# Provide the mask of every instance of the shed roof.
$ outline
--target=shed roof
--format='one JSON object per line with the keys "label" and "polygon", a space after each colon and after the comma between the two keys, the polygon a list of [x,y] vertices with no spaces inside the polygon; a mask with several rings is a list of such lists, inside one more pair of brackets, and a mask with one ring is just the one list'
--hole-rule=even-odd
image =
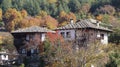
{"label": "shed roof", "polygon": [[33,26],[29,27],[26,28],[20,29],[19,29],[11,32],[14,33],[27,33],[40,32],[42,33],[47,32],[53,32],[54,33],[56,31],[49,30],[49,29],[37,26]]}
{"label": "shed roof", "polygon": [[82,20],[76,23],[71,23],[66,25],[62,27],[56,28],[60,30],[68,29],[72,29],[79,28],[77,29],[82,28],[91,28],[100,30],[109,31],[113,31],[109,29],[102,26],[100,26],[98,27],[95,23],[88,19],[84,20]]}

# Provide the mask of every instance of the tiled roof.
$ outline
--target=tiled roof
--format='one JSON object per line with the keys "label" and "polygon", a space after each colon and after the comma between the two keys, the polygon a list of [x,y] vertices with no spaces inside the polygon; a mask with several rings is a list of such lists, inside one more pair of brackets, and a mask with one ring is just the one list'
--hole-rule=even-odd
{"label": "tiled roof", "polygon": [[61,30],[66,29],[73,29],[78,28],[76,29],[81,28],[91,28],[100,30],[109,31],[113,31],[109,29],[101,26],[98,27],[97,25],[88,19],[84,20],[82,20],[76,23],[71,23],[66,25],[62,27],[56,28],[60,30],[61,28]]}
{"label": "tiled roof", "polygon": [[54,32],[56,31],[49,30],[49,29],[37,26],[31,26],[33,27],[29,27],[17,30],[11,32],[14,33],[29,33],[32,32],[30,33],[35,32]]}

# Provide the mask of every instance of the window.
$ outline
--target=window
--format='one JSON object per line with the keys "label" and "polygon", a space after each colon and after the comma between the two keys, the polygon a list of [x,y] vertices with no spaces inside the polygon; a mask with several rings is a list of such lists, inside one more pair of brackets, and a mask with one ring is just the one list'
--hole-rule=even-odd
{"label": "window", "polygon": [[101,39],[104,39],[104,34],[101,34]]}
{"label": "window", "polygon": [[59,33],[63,36],[64,39],[65,37],[65,33],[63,32]]}
{"label": "window", "polygon": [[31,49],[31,54],[35,53],[34,52],[34,49]]}
{"label": "window", "polygon": [[91,33],[91,36],[93,36],[93,33]]}
{"label": "window", "polygon": [[22,54],[25,54],[26,52],[26,50],[24,49],[22,49]]}
{"label": "window", "polygon": [[29,35],[27,35],[26,38],[26,40],[29,40]]}
{"label": "window", "polygon": [[70,32],[66,32],[66,36],[67,38],[71,38],[71,36]]}

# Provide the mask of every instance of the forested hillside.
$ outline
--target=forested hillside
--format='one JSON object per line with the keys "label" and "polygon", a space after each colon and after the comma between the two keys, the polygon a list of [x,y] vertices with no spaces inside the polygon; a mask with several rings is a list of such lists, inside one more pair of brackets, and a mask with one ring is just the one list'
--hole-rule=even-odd
{"label": "forested hillside", "polygon": [[[120,4],[120,0],[0,0],[0,22],[0,26],[5,26],[8,31],[17,30],[15,29],[22,28],[35,25],[42,26],[46,26],[50,29],[55,29],[56,27],[68,24],[70,19],[74,19],[74,21],[78,20],[79,19],[94,18],[99,20],[108,25],[110,24],[112,25],[114,30],[115,30],[116,39],[118,38],[118,41],[116,42],[119,42],[120,26]],[[112,39],[115,39],[115,38],[112,37]],[[114,34],[113,35],[114,37]]]}

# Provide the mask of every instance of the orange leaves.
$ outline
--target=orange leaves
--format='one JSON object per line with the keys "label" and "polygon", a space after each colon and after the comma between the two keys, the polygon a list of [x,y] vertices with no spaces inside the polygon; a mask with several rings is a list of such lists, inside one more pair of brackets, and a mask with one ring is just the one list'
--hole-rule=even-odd
{"label": "orange leaves", "polygon": [[55,3],[59,0],[48,0],[49,3]]}
{"label": "orange leaves", "polygon": [[21,14],[23,18],[27,17],[27,15],[28,15],[26,10],[22,10],[21,13]]}
{"label": "orange leaves", "polygon": [[4,15],[4,20],[6,24],[6,29],[9,31],[16,29],[14,28],[17,27],[18,24],[22,19],[21,13],[15,9],[11,9],[11,8],[7,10]]}
{"label": "orange leaves", "polygon": [[76,20],[76,17],[74,13],[71,12],[67,15],[69,15],[69,20],[72,19],[73,19],[75,23]]}
{"label": "orange leaves", "polygon": [[98,15],[97,17],[96,15],[96,19],[100,21],[102,21],[102,17],[103,19],[102,15]]}
{"label": "orange leaves", "polygon": [[20,22],[19,26],[20,24],[20,28],[23,28],[33,26],[40,26],[41,22],[40,19],[32,17],[30,17],[30,16],[25,18]]}
{"label": "orange leaves", "polygon": [[59,15],[59,19],[58,19],[60,23],[60,26],[62,26],[69,23],[71,18],[72,19],[73,19],[75,23],[76,19],[76,17],[74,13],[71,12],[67,14],[66,12],[62,11],[61,11]]}
{"label": "orange leaves", "polygon": [[[8,9],[5,13],[3,19],[4,17],[4,21],[6,25],[6,29],[9,31],[15,30],[15,29],[27,27],[34,26],[43,26],[44,25],[48,27],[46,28],[53,29],[57,28],[58,24],[58,21],[49,15],[48,16],[47,12],[43,11],[40,11],[40,14],[38,16],[34,17],[28,16],[27,12],[25,11],[27,10],[18,11],[15,9],[9,8],[11,9]],[[2,16],[2,13],[1,14]]]}
{"label": "orange leaves", "polygon": [[47,16],[47,12],[45,11],[40,11],[39,16],[43,17]]}
{"label": "orange leaves", "polygon": [[57,33],[59,32],[53,33],[49,33],[51,32],[47,33],[47,35],[46,35],[48,39],[48,41],[49,39],[51,43],[54,43],[59,41],[62,42],[64,41],[62,36],[59,34]]}
{"label": "orange leaves", "polygon": [[44,20],[45,25],[50,29],[54,29],[57,28],[58,24],[57,20],[53,18],[49,15],[41,19]]}
{"label": "orange leaves", "polygon": [[2,20],[2,9],[0,9],[0,20]]}
{"label": "orange leaves", "polygon": [[8,21],[15,21],[16,22],[21,20],[22,18],[21,13],[15,9],[9,8],[11,9],[8,9],[5,13],[4,18]]}
{"label": "orange leaves", "polygon": [[30,16],[25,18],[20,22],[20,26],[21,28],[33,26],[43,26],[44,25],[48,27],[46,28],[53,29],[57,28],[58,23],[57,20],[56,20],[50,16],[48,15],[49,16],[42,17],[42,18],[38,16],[36,17],[30,17]]}

